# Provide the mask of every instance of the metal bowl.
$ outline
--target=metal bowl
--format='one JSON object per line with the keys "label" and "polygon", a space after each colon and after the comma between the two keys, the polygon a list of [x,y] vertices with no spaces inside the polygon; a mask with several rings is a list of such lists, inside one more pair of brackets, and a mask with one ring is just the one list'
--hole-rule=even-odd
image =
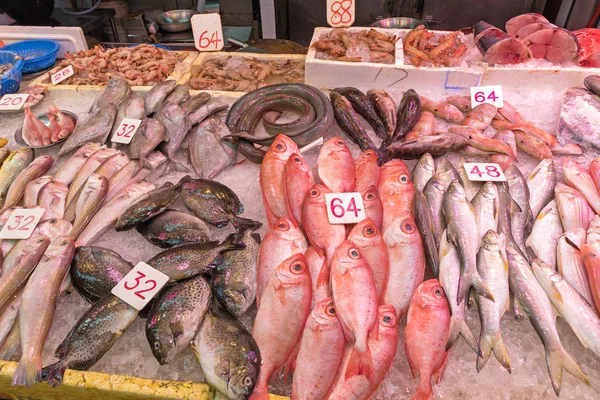
{"label": "metal bowl", "polygon": [[404,17],[396,17],[392,18],[389,18],[376,21],[370,25],[376,27],[394,29],[412,29],[422,24],[426,27],[428,26],[427,22],[419,19]]}
{"label": "metal bowl", "polygon": [[199,12],[193,10],[189,10],[174,10],[165,12],[155,17],[155,21],[160,27],[162,29],[169,32],[182,32],[191,29],[191,17]]}
{"label": "metal bowl", "polygon": [[[23,124],[15,131],[15,140],[19,145],[31,148],[36,149],[48,148],[56,145],[61,143],[67,139],[70,135],[56,142],[49,145],[41,146],[31,146],[24,140],[22,136],[22,132],[24,124]],[[70,118],[74,123],[76,128],[78,124],[78,119],[77,115],[69,111],[61,110],[62,114]],[[49,126],[49,121],[46,113],[35,116],[35,117],[47,126]]]}

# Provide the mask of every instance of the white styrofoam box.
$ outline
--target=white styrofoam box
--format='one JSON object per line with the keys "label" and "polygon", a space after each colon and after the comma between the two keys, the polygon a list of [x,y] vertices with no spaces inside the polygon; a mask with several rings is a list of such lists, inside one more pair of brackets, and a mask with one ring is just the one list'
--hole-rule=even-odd
{"label": "white styrofoam box", "polygon": [[76,52],[82,50],[88,50],[88,48],[82,29],[78,27],[57,27],[35,26],[0,26],[0,39],[6,44],[14,43],[18,41],[34,39],[47,39],[56,41],[61,45],[57,55],[58,58],[64,58],[65,53],[70,52]]}

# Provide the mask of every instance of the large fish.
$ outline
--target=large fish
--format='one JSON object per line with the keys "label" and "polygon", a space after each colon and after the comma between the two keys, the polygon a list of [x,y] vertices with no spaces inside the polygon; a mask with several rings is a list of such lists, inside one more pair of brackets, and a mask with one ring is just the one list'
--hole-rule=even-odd
{"label": "large fish", "polygon": [[322,183],[333,193],[346,192],[353,192],[355,187],[355,167],[352,155],[343,140],[338,137],[334,137],[324,143],[321,148],[317,162],[317,173]]}
{"label": "large fish", "polygon": [[600,213],[600,194],[592,178],[587,169],[583,168],[579,163],[572,158],[568,157],[564,157],[562,160],[563,173],[566,184],[578,190],[586,199],[588,203],[597,214]]}
{"label": "large fish", "polygon": [[229,129],[218,116],[208,119],[197,125],[191,130],[189,138],[189,147],[190,161],[198,178],[211,179],[225,169],[236,164],[237,157],[231,157],[230,153],[225,149],[226,143],[221,142],[221,137],[230,134]]}
{"label": "large fish", "polygon": [[539,258],[554,269],[556,269],[556,252],[558,241],[563,234],[563,230],[556,202],[553,200],[544,207],[536,219],[531,232],[525,243],[526,247],[530,254],[531,258]]}
{"label": "large fish", "polygon": [[419,160],[413,169],[411,175],[411,179],[413,182],[417,191],[423,191],[425,186],[435,173],[435,166],[433,158],[429,153],[425,153]]}
{"label": "large fish", "polygon": [[0,212],[18,204],[24,195],[25,190],[28,184],[37,178],[49,169],[53,165],[54,161],[53,157],[49,156],[40,156],[33,161],[19,173],[8,189],[3,207]]}
{"label": "large fish", "polygon": [[164,248],[168,248],[182,244],[198,242],[205,242],[210,240],[210,230],[202,220],[197,217],[186,212],[168,209],[150,220],[136,226],[137,231],[149,241],[159,247]]}
{"label": "large fish", "polygon": [[104,107],[96,112],[93,116],[84,123],[77,126],[73,132],[68,137],[57,154],[58,158],[72,151],[89,142],[96,142],[101,144],[105,142],[107,137],[111,130],[116,116],[117,110],[116,106],[111,102]]}
{"label": "large fish", "polygon": [[99,111],[103,110],[111,104],[117,107],[131,94],[131,89],[126,79],[119,75],[113,75],[110,79],[107,86],[103,90],[101,94],[96,98],[90,110],[90,114],[95,114]]}
{"label": "large fish", "polygon": [[471,202],[475,209],[475,215],[480,241],[489,230],[497,230],[499,214],[499,195],[496,185],[492,182],[486,182]]}
{"label": "large fish", "polygon": [[30,386],[42,380],[42,351],[52,324],[55,309],[60,287],[63,280],[68,273],[71,261],[74,255],[75,247],[71,238],[63,236],[58,238],[48,247],[28,281],[23,292],[19,315],[21,342],[23,355],[13,376],[12,384]]}
{"label": "large fish", "polygon": [[4,160],[0,169],[0,198],[3,204],[6,199],[6,195],[10,187],[17,177],[33,160],[33,150],[29,148],[18,148],[10,153],[10,155]]}
{"label": "large fish", "polygon": [[285,180],[286,192],[290,213],[298,224],[302,226],[302,207],[305,199],[308,195],[310,189],[315,183],[313,173],[310,166],[302,157],[299,153],[293,153],[285,164]]}
{"label": "large fish", "polygon": [[594,215],[594,212],[588,204],[584,196],[575,189],[561,183],[557,183],[554,192],[556,203],[558,208],[561,221],[565,232],[574,232],[580,229],[587,230],[590,222]]}
{"label": "large fish", "polygon": [[550,158],[541,161],[530,174],[527,179],[527,184],[529,189],[530,195],[529,201],[532,214],[532,219],[535,220],[540,212],[550,201],[554,196],[554,190],[556,183],[556,177],[553,160]]}
{"label": "large fish", "polygon": [[374,150],[370,149],[361,153],[356,160],[355,165],[355,175],[356,179],[355,186],[355,191],[361,192],[372,185],[378,186],[380,174],[380,166],[377,164],[378,156]]}

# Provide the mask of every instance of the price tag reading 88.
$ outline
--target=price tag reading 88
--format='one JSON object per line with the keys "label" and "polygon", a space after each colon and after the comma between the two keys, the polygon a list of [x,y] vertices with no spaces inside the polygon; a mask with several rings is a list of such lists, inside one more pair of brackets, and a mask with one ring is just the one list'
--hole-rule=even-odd
{"label": "price tag reading 88", "polygon": [[69,66],[51,75],[51,81],[52,85],[55,85],[61,82],[74,74],[73,66],[69,64]]}
{"label": "price tag reading 88", "polygon": [[168,276],[153,268],[149,265],[143,262],[139,262],[110,292],[138,310],[142,310],[148,303],[162,288],[169,280]]}
{"label": "price tag reading 88", "polygon": [[464,163],[463,166],[467,175],[469,180],[474,181],[487,181],[502,182],[507,180],[499,164],[493,163]]}
{"label": "price tag reading 88", "polygon": [[354,192],[352,193],[331,193],[325,194],[326,203],[327,207],[328,219],[331,224],[336,224],[357,223],[365,219],[366,215],[362,198],[360,192]]}
{"label": "price tag reading 88", "polygon": [[111,138],[111,142],[117,143],[128,144],[132,141],[134,135],[138,129],[141,124],[142,120],[136,119],[124,118]]}
{"label": "price tag reading 88", "polygon": [[195,46],[199,51],[216,51],[221,50],[224,46],[223,35],[220,15],[216,13],[210,13],[208,14],[199,14],[192,16],[191,21],[192,28]]}
{"label": "price tag reading 88", "polygon": [[34,208],[30,209],[20,208],[11,212],[11,214],[0,232],[0,239],[28,239],[31,235],[45,211],[43,208]]}
{"label": "price tag reading 88", "polygon": [[502,87],[499,85],[494,85],[490,86],[481,86],[471,87],[471,104],[472,108],[473,108],[484,103],[488,103],[493,105],[499,108],[503,107],[503,100]]}
{"label": "price tag reading 88", "polygon": [[327,0],[326,9],[326,15],[328,24],[333,27],[349,27],[354,23],[355,19],[355,0]]}
{"label": "price tag reading 88", "polygon": [[0,110],[18,110],[22,108],[27,100],[29,96],[28,94],[8,94],[3,96],[0,100]]}

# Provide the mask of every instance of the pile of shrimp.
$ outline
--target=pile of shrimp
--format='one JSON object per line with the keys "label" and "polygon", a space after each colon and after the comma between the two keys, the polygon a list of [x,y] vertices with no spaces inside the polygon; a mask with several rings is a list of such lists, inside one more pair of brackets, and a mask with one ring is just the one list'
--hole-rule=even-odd
{"label": "pile of shrimp", "polygon": [[266,86],[279,83],[304,83],[304,61],[287,60],[266,62],[253,58],[248,58],[229,56],[208,59],[199,65],[194,65],[191,70],[191,77],[188,84],[192,89],[201,90],[240,91],[247,92]]}
{"label": "pile of shrimp", "polygon": [[79,85],[90,85],[105,86],[113,75],[119,75],[125,78],[131,86],[148,86],[164,80],[173,72],[177,63],[185,59],[185,54],[166,50],[150,45],[143,44],[133,47],[125,47],[106,49],[99,45],[90,50],[73,53],[67,53],[64,59],[50,72],[48,76],[72,64],[75,74],[62,82],[62,84]]}
{"label": "pile of shrimp", "polygon": [[394,35],[386,35],[374,29],[355,31],[351,31],[341,28],[336,28],[327,33],[323,34],[319,39],[311,44],[317,51],[316,58],[322,59],[351,62],[367,62],[391,64],[395,62],[395,43],[398,38]]}
{"label": "pile of shrimp", "polygon": [[405,57],[405,62],[417,66],[455,66],[459,64],[459,60],[463,56],[467,49],[466,44],[461,41],[461,37],[462,33],[458,31],[447,34],[435,34],[429,30],[425,29],[424,25],[420,25],[408,33],[403,40],[403,45]]}

